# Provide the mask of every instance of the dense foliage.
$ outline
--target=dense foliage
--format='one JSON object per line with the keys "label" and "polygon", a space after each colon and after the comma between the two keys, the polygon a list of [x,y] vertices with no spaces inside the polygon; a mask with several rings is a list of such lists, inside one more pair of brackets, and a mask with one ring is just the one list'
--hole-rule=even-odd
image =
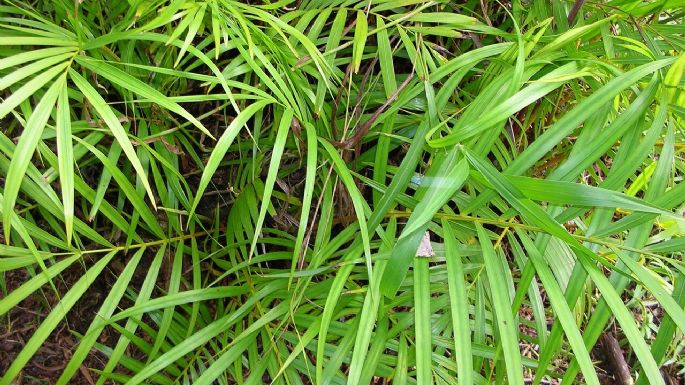
{"label": "dense foliage", "polygon": [[[684,174],[685,123],[685,8],[681,0],[526,0],[500,1],[388,0],[174,0],[4,1],[0,7],[0,156],[2,235],[0,250],[0,339],[28,325],[30,338],[11,346],[0,364],[0,384],[42,383],[30,369],[46,343],[59,334],[77,341],[47,383],[197,384],[521,384],[576,381],[596,385],[611,376],[621,385],[620,366],[640,384],[675,382],[685,360]],[[618,363],[609,364],[598,341],[603,335],[620,343]],[[27,302],[39,307],[27,317]]]}

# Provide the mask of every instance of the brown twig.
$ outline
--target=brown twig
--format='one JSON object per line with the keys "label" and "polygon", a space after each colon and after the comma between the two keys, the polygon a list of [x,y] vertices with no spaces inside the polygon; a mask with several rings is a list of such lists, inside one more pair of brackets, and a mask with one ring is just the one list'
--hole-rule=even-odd
{"label": "brown twig", "polygon": [[291,124],[291,129],[295,135],[299,142],[303,147],[304,148],[305,143],[302,138],[302,128],[300,123],[297,117],[293,117]]}
{"label": "brown twig", "polygon": [[578,13],[583,5],[585,1],[586,0],[576,0],[573,6],[568,15],[568,26],[572,26]]}
{"label": "brown twig", "polygon": [[352,64],[348,64],[347,69],[346,67],[345,75],[336,95],[333,105],[331,109],[331,128],[334,139],[338,137],[337,128],[336,118],[341,97],[343,91],[346,87],[348,80],[352,77],[353,68]]}
{"label": "brown twig", "polygon": [[612,371],[617,384],[618,385],[633,385],[633,380],[630,368],[625,359],[624,353],[619,344],[618,340],[614,337],[612,333],[609,332],[602,335],[601,340],[607,359]]}
{"label": "brown twig", "polygon": [[378,56],[368,65],[361,82],[358,88],[358,91],[355,100],[355,104],[352,115],[351,121],[355,121],[360,117],[361,111],[362,98],[364,94],[363,90],[365,89],[368,80],[372,73],[374,68],[378,61]]}
{"label": "brown twig", "polygon": [[351,149],[355,147],[368,132],[378,118],[398,97],[401,92],[407,87],[409,83],[414,77],[414,73],[412,72],[386,102],[377,109],[368,120],[361,124],[353,136],[348,139],[338,142],[333,142],[335,147],[345,149]]}
{"label": "brown twig", "polygon": [[482,48],[483,46],[483,45],[480,39],[477,34],[470,32],[467,33],[469,37],[474,43],[477,48]]}

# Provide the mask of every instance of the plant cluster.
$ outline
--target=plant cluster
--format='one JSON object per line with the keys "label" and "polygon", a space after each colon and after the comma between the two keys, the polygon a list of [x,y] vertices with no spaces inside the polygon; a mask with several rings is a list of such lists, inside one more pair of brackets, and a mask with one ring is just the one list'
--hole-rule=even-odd
{"label": "plant cluster", "polygon": [[[685,298],[684,232],[685,8],[681,0],[461,0],[92,0],[4,1],[0,7],[0,218],[0,337],[9,340],[27,323],[34,326],[19,345],[9,343],[0,366],[0,383],[181,384],[498,384],[583,383],[598,385],[605,379],[663,385],[676,380],[684,362]],[[64,334],[75,340],[61,366],[42,382],[31,369],[48,340]],[[602,358],[601,336],[614,340],[614,361]],[[40,307],[32,316],[25,311],[27,301]]]}

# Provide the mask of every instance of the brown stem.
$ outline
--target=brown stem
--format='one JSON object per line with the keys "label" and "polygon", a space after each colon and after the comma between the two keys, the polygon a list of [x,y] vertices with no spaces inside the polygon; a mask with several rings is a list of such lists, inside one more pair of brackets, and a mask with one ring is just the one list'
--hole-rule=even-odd
{"label": "brown stem", "polygon": [[336,120],[337,114],[338,109],[343,90],[346,88],[347,82],[351,77],[353,70],[352,64],[348,64],[347,69],[346,67],[345,75],[336,95],[333,105],[331,109],[331,126],[333,137],[336,138],[338,137]]}
{"label": "brown stem", "polygon": [[619,344],[619,343],[612,333],[609,332],[602,335],[601,340],[607,359],[613,373],[617,385],[633,385],[633,379],[631,375],[631,371],[625,359],[624,353]]}
{"label": "brown stem", "polygon": [[572,26],[578,13],[583,5],[585,1],[586,0],[576,0],[573,6],[568,15],[568,23],[569,27]]}
{"label": "brown stem", "polygon": [[353,136],[348,139],[338,142],[332,142],[338,148],[350,149],[355,147],[368,132],[375,122],[384,111],[397,99],[399,95],[414,77],[414,73],[412,72],[384,104],[377,109],[367,121],[360,125]]}
{"label": "brown stem", "polygon": [[378,61],[378,57],[376,57],[368,66],[364,74],[361,82],[358,88],[358,91],[355,100],[355,105],[353,111],[351,120],[356,121],[361,113],[361,109],[362,99],[364,92],[363,91],[369,78],[371,75]]}

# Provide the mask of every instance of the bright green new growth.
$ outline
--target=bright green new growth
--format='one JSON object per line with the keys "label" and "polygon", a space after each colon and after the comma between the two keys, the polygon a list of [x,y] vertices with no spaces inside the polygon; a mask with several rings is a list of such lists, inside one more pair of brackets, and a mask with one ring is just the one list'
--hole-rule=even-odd
{"label": "bright green new growth", "polygon": [[[612,374],[598,341],[604,333],[620,340],[624,361],[637,384],[667,384],[685,373],[685,264],[685,161],[685,7],[677,0],[526,1],[363,0],[215,0],[7,1],[0,6],[0,157],[2,240],[0,247],[0,336],[13,334],[22,301],[35,298],[45,315],[7,362],[0,362],[0,385],[19,382],[44,344],[66,330],[78,344],[50,382],[65,385],[79,380],[96,349],[103,363],[88,372],[95,383],[150,384],[482,384],[599,383],[604,372]],[[83,331],[72,327],[70,319],[103,286]]]}

